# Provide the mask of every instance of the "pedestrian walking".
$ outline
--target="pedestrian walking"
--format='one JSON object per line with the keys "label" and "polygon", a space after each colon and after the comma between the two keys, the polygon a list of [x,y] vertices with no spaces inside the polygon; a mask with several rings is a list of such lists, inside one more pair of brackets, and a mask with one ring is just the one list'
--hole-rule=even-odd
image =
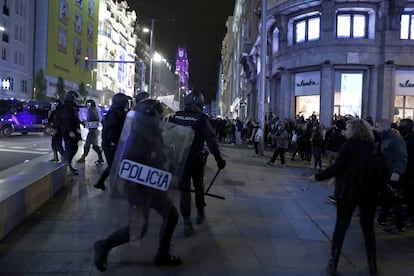
{"label": "pedestrian walking", "polygon": [[256,158],[259,154],[259,145],[263,138],[262,138],[264,134],[258,123],[259,122],[252,122],[252,131],[251,135],[250,140],[253,144],[255,152],[255,156]]}
{"label": "pedestrian walking", "polygon": [[384,171],[386,175],[386,166],[384,160],[376,157],[380,155],[376,153],[373,133],[369,125],[365,120],[358,119],[347,120],[345,133],[347,140],[343,145],[335,162],[324,170],[316,174],[309,177],[309,181],[320,181],[335,177],[335,197],[337,201],[336,208],[336,221],[332,240],[331,253],[327,268],[328,275],[336,275],[337,267],[345,235],[351,221],[352,216],[356,207],[359,207],[360,213],[360,222],[365,242],[365,246],[370,274],[375,275],[377,271],[376,252],[376,245],[374,227],[374,221],[378,194],[385,185],[384,178]]}
{"label": "pedestrian walking", "polygon": [[399,232],[405,232],[405,219],[403,205],[402,191],[404,175],[407,165],[407,151],[405,142],[398,130],[391,128],[391,124],[389,120],[385,119],[381,119],[377,124],[377,133],[379,134],[380,150],[386,159],[389,173],[388,180],[388,184],[382,194],[380,201],[381,210],[376,222],[380,226],[387,228],[390,226],[389,221],[389,216],[391,209],[396,217],[390,224],[394,224]]}
{"label": "pedestrian walking", "polygon": [[414,124],[413,120],[409,119],[402,119],[399,123],[399,130],[405,142],[407,151],[407,167],[405,175],[402,189],[402,193],[404,202],[407,206],[406,212],[406,220],[409,220],[412,224],[414,221],[414,129],[413,131]]}
{"label": "pedestrian walking", "polygon": [[189,237],[194,233],[191,218],[191,196],[190,191],[192,182],[195,192],[195,202],[197,210],[196,224],[201,224],[205,218],[205,205],[204,185],[203,181],[204,175],[205,156],[204,143],[206,143],[209,150],[216,160],[218,169],[224,169],[226,162],[222,157],[220,152],[215,133],[206,114],[202,112],[204,103],[204,94],[194,91],[184,97],[184,109],[175,113],[169,121],[179,125],[190,127],[194,130],[195,135],[193,141],[185,170],[180,180],[179,186],[181,190],[180,201],[180,209],[184,224],[184,236]]}
{"label": "pedestrian walking", "polygon": [[286,128],[286,126],[280,122],[279,122],[276,127],[275,140],[276,147],[271,158],[267,163],[269,165],[273,165],[279,155],[280,155],[281,166],[285,164],[285,153],[289,146],[290,135]]}

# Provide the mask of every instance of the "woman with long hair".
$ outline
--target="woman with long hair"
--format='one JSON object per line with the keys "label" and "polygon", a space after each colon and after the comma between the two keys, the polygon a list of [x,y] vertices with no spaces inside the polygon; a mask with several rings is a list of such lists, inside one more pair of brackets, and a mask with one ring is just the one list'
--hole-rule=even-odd
{"label": "woman with long hair", "polygon": [[309,181],[320,181],[335,177],[335,196],[337,200],[336,209],[336,222],[332,240],[331,253],[327,269],[328,275],[335,275],[344,238],[355,209],[359,206],[360,214],[360,222],[364,238],[370,274],[374,276],[377,272],[376,253],[376,243],[374,229],[374,219],[376,207],[376,201],[377,195],[381,188],[378,182],[381,181],[374,173],[379,168],[373,168],[374,161],[374,157],[377,156],[375,146],[373,133],[370,126],[366,121],[359,119],[353,119],[346,122],[346,128],[345,135],[347,140],[341,147],[338,157],[335,162],[324,170],[316,174],[309,177]]}

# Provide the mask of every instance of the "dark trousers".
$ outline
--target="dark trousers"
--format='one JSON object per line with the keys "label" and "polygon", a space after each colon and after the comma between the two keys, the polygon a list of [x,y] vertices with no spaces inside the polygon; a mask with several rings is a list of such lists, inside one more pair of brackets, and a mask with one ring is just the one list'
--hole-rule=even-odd
{"label": "dark trousers", "polygon": [[57,158],[57,153],[60,153],[63,157],[64,155],[64,149],[62,143],[63,139],[61,134],[59,132],[52,136],[51,143],[51,147],[55,158],[56,156]]}
{"label": "dark trousers", "polygon": [[376,244],[374,228],[374,221],[376,206],[376,197],[371,195],[370,196],[362,197],[357,200],[349,200],[337,199],[336,210],[336,222],[332,240],[331,255],[331,259],[333,259],[334,265],[336,267],[342,247],[346,232],[349,226],[355,209],[358,205],[360,212],[360,223],[364,238],[365,246],[368,262],[370,264],[376,264]]}
{"label": "dark trousers", "polygon": [[[178,221],[178,214],[177,210],[168,196],[166,192],[155,190],[141,186],[134,189],[128,188],[128,201],[130,205],[130,216],[131,214],[131,208],[134,208],[134,205],[141,205],[141,208],[149,208],[153,209],[161,216],[163,220],[159,235],[159,247],[158,252],[164,253],[168,253],[173,234]],[[110,248],[124,244],[130,241],[131,230],[130,229],[130,225],[119,228],[107,237]],[[135,236],[141,236],[142,233],[131,233]],[[143,219],[148,220],[148,217]],[[137,183],[132,185],[138,185]]]}
{"label": "dark trousers", "polygon": [[280,153],[280,158],[282,166],[284,163],[285,165],[285,148],[279,147],[277,147],[274,152],[272,157],[270,161],[272,163],[274,163]]}
{"label": "dark trousers", "polygon": [[199,160],[194,160],[191,165],[187,165],[187,166],[183,173],[180,183],[181,194],[180,199],[180,211],[182,216],[187,218],[191,216],[191,183],[193,184],[195,192],[195,203],[197,209],[202,210],[205,206],[204,185],[203,181],[204,175],[204,167],[203,160],[201,159]]}
{"label": "dark trousers", "polygon": [[104,152],[107,164],[107,166],[103,172],[102,173],[97,183],[99,183],[103,184],[108,177],[110,173],[111,168],[115,154],[116,150],[116,147],[111,146],[105,143],[103,143],[103,152]]}
{"label": "dark trousers", "polygon": [[89,129],[89,130],[84,147],[84,151],[83,155],[85,158],[88,154],[91,146],[98,155],[100,159],[102,156],[102,151],[99,145],[98,144],[98,140],[99,130],[97,129]]}
{"label": "dark trousers", "polygon": [[405,219],[403,207],[402,189],[403,177],[401,177],[399,181],[390,181],[386,188],[381,194],[380,201],[381,211],[377,219],[381,221],[386,221],[389,215],[390,210],[392,209],[394,213],[395,217],[395,223],[397,227],[403,227],[405,224]]}
{"label": "dark trousers", "polygon": [[64,138],[65,147],[64,156],[65,161],[71,168],[72,164],[72,160],[76,153],[77,153],[78,147],[78,139],[75,139],[65,135]]}
{"label": "dark trousers", "polygon": [[259,142],[253,142],[254,147],[255,151],[255,154],[258,155],[259,154],[259,150],[258,145],[259,147]]}

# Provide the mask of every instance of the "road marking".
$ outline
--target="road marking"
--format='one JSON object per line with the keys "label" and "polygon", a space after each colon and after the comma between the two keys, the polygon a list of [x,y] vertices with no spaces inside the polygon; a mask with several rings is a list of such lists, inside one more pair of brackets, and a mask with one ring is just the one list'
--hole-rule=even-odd
{"label": "road marking", "polygon": [[46,154],[49,152],[33,151],[26,150],[14,149],[6,149],[2,148],[1,150],[0,148],[0,152],[15,152],[22,153],[39,154]]}
{"label": "road marking", "polygon": [[8,148],[15,149],[19,149],[19,150],[27,148],[28,147],[17,146],[13,146]]}

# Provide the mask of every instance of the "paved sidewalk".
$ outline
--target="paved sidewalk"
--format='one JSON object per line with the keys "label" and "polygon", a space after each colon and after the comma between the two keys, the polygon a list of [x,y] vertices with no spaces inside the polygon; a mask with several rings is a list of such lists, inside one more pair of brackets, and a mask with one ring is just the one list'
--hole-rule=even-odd
{"label": "paved sidewalk", "polygon": [[[161,221],[155,212],[151,213],[149,231],[140,248],[124,245],[110,251],[107,275],[323,275],[329,254],[330,240],[335,220],[335,206],[328,203],[325,197],[334,190],[329,181],[310,184],[306,178],[314,172],[311,165],[299,161],[291,162],[289,157],[285,166],[277,165],[269,166],[265,163],[270,159],[271,151],[266,151],[263,157],[253,157],[253,148],[240,148],[230,145],[220,144],[227,166],[218,176],[210,192],[225,197],[225,201],[208,196],[206,209],[207,221],[201,225],[194,225],[195,235],[184,239],[181,217],[173,238],[173,252],[182,258],[183,264],[177,267],[158,267],[153,265],[153,259],[158,243],[158,232]],[[91,150],[85,165],[78,165],[80,175],[72,178],[62,190],[0,242],[0,275],[102,275],[93,265],[93,243],[127,222],[128,215],[127,200],[110,198],[108,193],[95,189],[93,185],[104,166],[95,166],[96,154]],[[377,246],[380,275],[414,275],[414,227],[409,227],[404,234],[388,233],[377,228]],[[346,237],[338,269],[342,275],[368,275],[364,246],[358,218],[356,215]],[[215,160],[210,156],[206,167],[205,184],[209,184],[216,171]],[[177,190],[171,190],[170,195],[178,208],[179,198]],[[195,220],[195,208],[192,216]],[[274,164],[281,164],[278,159]]]}

